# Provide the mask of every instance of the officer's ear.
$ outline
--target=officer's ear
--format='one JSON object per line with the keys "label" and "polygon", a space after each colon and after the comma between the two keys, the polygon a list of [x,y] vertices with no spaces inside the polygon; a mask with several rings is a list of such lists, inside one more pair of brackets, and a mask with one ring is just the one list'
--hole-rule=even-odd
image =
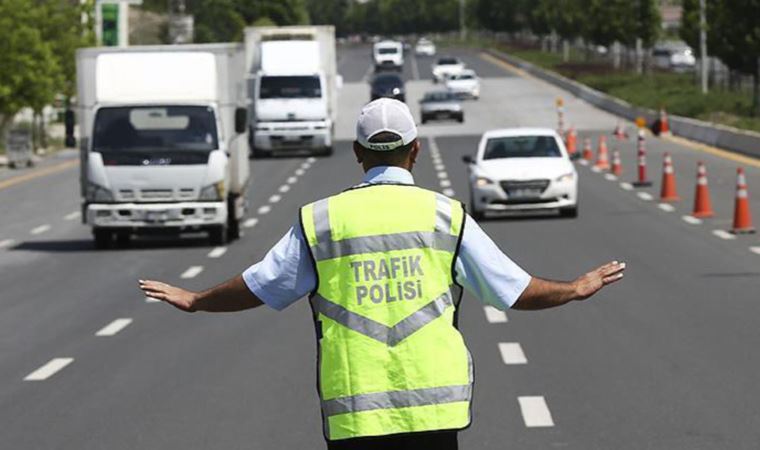
{"label": "officer's ear", "polygon": [[409,161],[412,165],[415,164],[420,150],[421,149],[421,145],[419,139],[415,139],[409,154]]}
{"label": "officer's ear", "polygon": [[362,164],[364,159],[364,148],[357,142],[359,141],[354,141],[353,144],[353,150],[357,159],[357,163]]}

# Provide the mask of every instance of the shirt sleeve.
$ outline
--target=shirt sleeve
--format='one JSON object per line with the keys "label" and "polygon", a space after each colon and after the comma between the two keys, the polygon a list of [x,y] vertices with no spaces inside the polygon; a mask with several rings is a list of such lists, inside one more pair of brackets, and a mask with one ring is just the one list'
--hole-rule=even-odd
{"label": "shirt sleeve", "polygon": [[249,290],[266,304],[276,310],[281,310],[289,306],[305,296],[316,288],[316,276],[307,245],[300,226],[296,223],[269,251],[261,261],[251,266],[243,272],[242,276]]}
{"label": "shirt sleeve", "polygon": [[458,283],[463,286],[466,290],[486,304],[502,310],[510,308],[518,299],[531,280],[531,276],[507,256],[469,215],[466,215],[462,240],[455,266]]}

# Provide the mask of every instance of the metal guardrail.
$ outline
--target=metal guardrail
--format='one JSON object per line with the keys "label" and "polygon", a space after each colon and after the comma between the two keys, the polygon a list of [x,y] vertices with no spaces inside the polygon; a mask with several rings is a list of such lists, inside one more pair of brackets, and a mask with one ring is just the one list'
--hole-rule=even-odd
{"label": "metal guardrail", "polygon": [[[659,116],[658,112],[650,109],[638,107],[615,97],[606,94],[551,71],[542,68],[516,57],[495,49],[485,49],[486,53],[503,60],[529,73],[534,76],[550,83],[603,110],[632,121],[639,117],[644,117],[648,123],[654,122]],[[716,147],[739,153],[760,159],[760,133],[753,132],[679,116],[669,115],[670,131],[675,135]]]}

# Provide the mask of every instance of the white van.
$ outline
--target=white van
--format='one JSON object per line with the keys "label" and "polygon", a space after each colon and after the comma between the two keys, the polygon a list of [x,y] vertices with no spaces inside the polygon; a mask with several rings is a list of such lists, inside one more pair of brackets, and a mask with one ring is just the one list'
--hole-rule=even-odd
{"label": "white van", "polygon": [[374,44],[373,49],[373,56],[375,71],[387,70],[388,69],[402,71],[404,59],[403,56],[403,45],[401,42],[385,40]]}

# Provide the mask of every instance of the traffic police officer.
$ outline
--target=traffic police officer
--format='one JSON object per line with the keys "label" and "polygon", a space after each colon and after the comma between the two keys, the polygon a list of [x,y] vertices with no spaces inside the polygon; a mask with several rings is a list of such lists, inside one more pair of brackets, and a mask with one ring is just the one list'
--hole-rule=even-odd
{"label": "traffic police officer", "polygon": [[192,292],[155,281],[139,281],[144,293],[186,311],[235,311],[266,305],[280,310],[309,294],[319,342],[318,389],[320,396],[324,433],[329,449],[456,449],[458,432],[471,422],[472,366],[469,352],[455,324],[462,288],[496,308],[543,309],[590,297],[605,285],[621,279],[625,264],[615,261],[595,269],[572,282],[556,282],[530,276],[506,256],[465,211],[462,203],[441,194],[415,186],[411,172],[420,151],[416,125],[405,103],[382,98],[365,105],[357,122],[354,151],[366,174],[362,183],[338,194],[301,207],[298,222],[262,260],[237,277],[205,292]]}

